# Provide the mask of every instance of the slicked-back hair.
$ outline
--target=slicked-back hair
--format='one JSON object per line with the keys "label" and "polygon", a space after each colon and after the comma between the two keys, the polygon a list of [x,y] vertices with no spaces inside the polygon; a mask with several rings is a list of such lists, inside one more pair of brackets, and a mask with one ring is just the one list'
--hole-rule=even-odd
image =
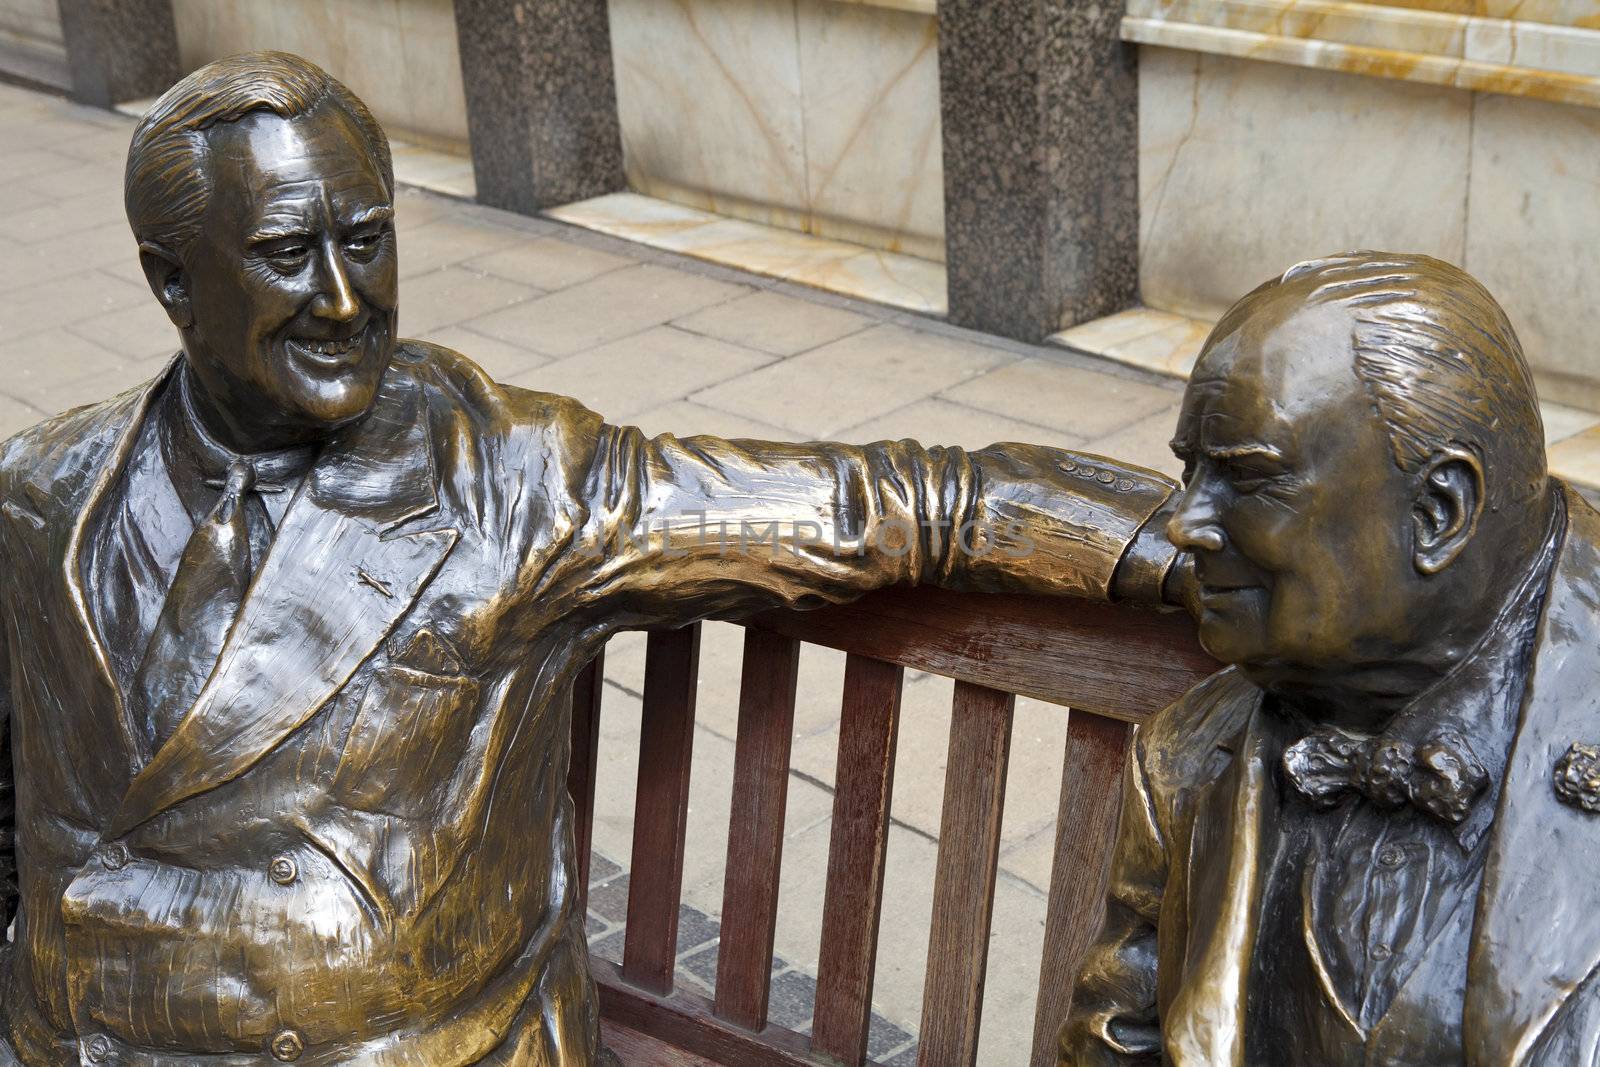
{"label": "slicked-back hair", "polygon": [[1351,352],[1356,374],[1366,388],[1385,427],[1395,463],[1402,471],[1415,472],[1441,451],[1454,447],[1474,453],[1485,468],[1485,502],[1492,510],[1531,500],[1545,488],[1547,477],[1543,426],[1534,381],[1516,333],[1503,309],[1481,284],[1458,267],[1421,254],[1357,251],[1299,263],[1237,302],[1211,334],[1216,340],[1230,335],[1263,299],[1299,295],[1307,306],[1336,304],[1348,309],[1353,321]]}
{"label": "slicked-back hair", "polygon": [[392,157],[385,133],[366,107],[350,90],[315,64],[287,52],[263,51],[234,55],[203,66],[176,83],[153,104],[133,133],[125,171],[125,208],[136,240],[155,242],[181,256],[198,232],[212,185],[207,131],[218,125],[235,122],[254,111],[267,111],[289,120],[330,104],[341,108],[356,126],[391,195],[393,190]]}

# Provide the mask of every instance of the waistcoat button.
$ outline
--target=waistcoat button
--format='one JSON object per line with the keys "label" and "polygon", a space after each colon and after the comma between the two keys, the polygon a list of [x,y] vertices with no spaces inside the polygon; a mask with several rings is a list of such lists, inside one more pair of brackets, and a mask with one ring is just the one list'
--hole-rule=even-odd
{"label": "waistcoat button", "polygon": [[295,882],[298,876],[298,865],[292,856],[285,854],[280,854],[271,860],[268,869],[269,877],[279,885],[286,886]]}
{"label": "waistcoat button", "polygon": [[130,861],[131,857],[126,845],[119,841],[108,844],[101,853],[101,860],[104,867],[109,870],[116,871],[126,867]]}
{"label": "waistcoat button", "polygon": [[102,1064],[108,1061],[112,1053],[112,1048],[109,1040],[104,1035],[97,1035],[88,1041],[84,1048],[84,1056],[91,1064]]}
{"label": "waistcoat button", "polygon": [[303,1039],[297,1032],[291,1029],[285,1029],[276,1034],[272,1039],[269,1047],[271,1055],[280,1062],[293,1062],[299,1059],[305,1048]]}

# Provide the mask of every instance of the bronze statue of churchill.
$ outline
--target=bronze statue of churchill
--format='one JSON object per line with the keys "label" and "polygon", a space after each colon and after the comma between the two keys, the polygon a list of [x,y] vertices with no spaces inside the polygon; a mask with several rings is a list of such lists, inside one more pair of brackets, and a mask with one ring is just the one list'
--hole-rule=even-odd
{"label": "bronze statue of churchill", "polygon": [[[575,671],[618,629],[844,599],[896,582],[1158,600],[1174,554],[1160,534],[1171,485],[1139,468],[1023,445],[969,453],[902,442],[853,447],[654,437],[608,423],[570,399],[498,385],[455,352],[398,338],[391,160],[382,131],[349,91],[302,59],[264,52],[225,60],[190,75],[154,104],[134,134],[125,178],[128,215],[151,288],[181,335],[183,353],[145,387],[54,418],[0,445],[0,712],[11,750],[0,771],[16,805],[0,849],[8,884],[0,927],[16,919],[0,988],[0,1057],[27,1064],[590,1065],[602,1056],[581,916],[575,912],[566,692]],[[772,522],[816,532],[775,551],[730,544],[723,531]],[[986,551],[964,551],[956,529],[989,530]]]}
{"label": "bronze statue of churchill", "polygon": [[1174,443],[1188,470],[1169,533],[1195,559],[1201,643],[1228,666],[1143,727],[1131,751],[1104,931],[1081,972],[1061,1047],[1064,1066],[1557,1067],[1596,1063],[1600,1048],[1600,513],[1547,473],[1541,421],[1531,373],[1505,311],[1464,271],[1422,255],[1359,252],[1300,264],[1246,296],[1214,328],[1190,378]]}

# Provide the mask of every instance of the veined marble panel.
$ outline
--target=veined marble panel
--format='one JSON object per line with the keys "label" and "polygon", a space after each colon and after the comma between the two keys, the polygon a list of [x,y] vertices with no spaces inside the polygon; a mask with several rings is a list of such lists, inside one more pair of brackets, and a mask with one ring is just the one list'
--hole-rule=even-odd
{"label": "veined marble panel", "polygon": [[631,193],[618,193],[552,209],[547,214],[562,221],[681,254],[864,299],[930,314],[943,314],[946,308],[945,273],[941,264],[901,254],[864,248],[855,244],[815,237],[786,229],[727,217]]}
{"label": "veined marble panel", "polygon": [[849,5],[875,7],[885,9],[915,12],[930,15],[937,14],[937,0],[828,0],[831,2]]}
{"label": "veined marble panel", "polygon": [[936,260],[943,259],[943,184],[935,17],[921,10],[927,1],[881,3],[868,0],[609,0],[625,167],[632,190],[726,216]]}
{"label": "veined marble panel", "polygon": [[806,178],[798,44],[793,0],[753,3],[748,0],[610,0],[610,19],[625,167],[631,188],[648,195],[686,203],[708,211],[796,227],[806,208]]}
{"label": "veined marble panel", "polygon": [[1576,21],[1564,25],[1466,12],[1349,0],[1130,0],[1122,36],[1142,43],[1366,75],[1600,107],[1600,23],[1600,0],[1583,0],[1591,10],[1586,17],[1574,9],[1566,14]]}
{"label": "veined marble panel", "polygon": [[1189,52],[1147,48],[1140,50],[1140,280],[1144,303],[1195,318],[1214,319],[1242,294],[1296,262],[1354,248],[1387,248],[1426,252],[1459,263],[1463,259],[1472,96],[1434,87],[1347,77]]}
{"label": "veined marble panel", "polygon": [[269,48],[295,52],[321,65],[355,92],[393,134],[414,142],[464,152],[467,141],[466,110],[451,0],[273,0],[272,4],[246,0],[172,0],[181,60],[186,71],[232,53]]}
{"label": "veined marble panel", "polygon": [[944,260],[944,198],[939,103],[938,22],[929,16],[831,0],[798,0],[797,7],[809,220],[807,231],[938,261]]}
{"label": "veined marble panel", "polygon": [[1484,283],[1507,309],[1547,399],[1600,409],[1600,361],[1596,341],[1600,331],[1600,201],[1594,194],[1600,182],[1600,114],[1593,110],[1534,101],[1485,96],[1477,99],[1473,136],[1470,200],[1464,266]]}

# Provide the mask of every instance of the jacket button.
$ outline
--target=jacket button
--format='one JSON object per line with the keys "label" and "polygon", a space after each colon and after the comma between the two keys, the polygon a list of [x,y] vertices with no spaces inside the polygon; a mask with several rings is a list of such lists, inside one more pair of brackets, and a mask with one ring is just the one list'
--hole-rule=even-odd
{"label": "jacket button", "polygon": [[302,1038],[294,1029],[285,1029],[276,1034],[272,1039],[269,1046],[270,1053],[277,1060],[281,1062],[295,1062],[303,1054],[305,1046]]}
{"label": "jacket button", "polygon": [[101,853],[101,862],[106,869],[114,871],[123,869],[130,862],[131,857],[126,845],[119,841],[106,845]]}
{"label": "jacket button", "polygon": [[294,858],[287,854],[280,854],[270,861],[268,869],[269,877],[278,885],[287,886],[295,882],[298,876],[298,867]]}
{"label": "jacket button", "polygon": [[110,1042],[104,1035],[97,1035],[88,1041],[84,1047],[84,1058],[92,1064],[101,1064],[105,1063],[111,1058],[112,1050]]}

